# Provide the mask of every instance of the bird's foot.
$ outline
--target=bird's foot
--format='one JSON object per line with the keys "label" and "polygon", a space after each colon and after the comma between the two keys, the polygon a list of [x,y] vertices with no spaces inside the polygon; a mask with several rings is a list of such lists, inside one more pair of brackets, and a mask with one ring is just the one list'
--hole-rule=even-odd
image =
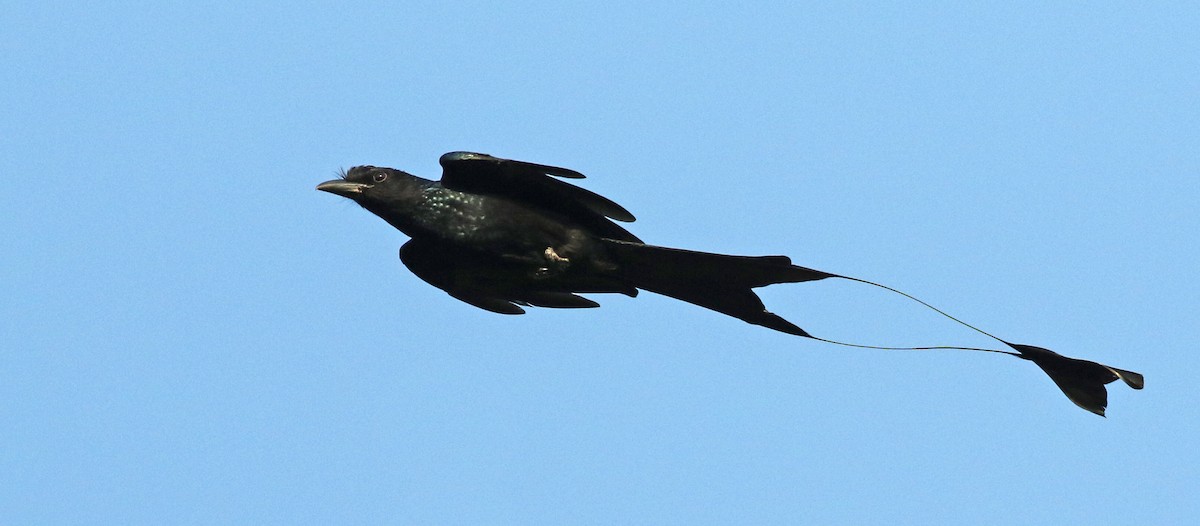
{"label": "bird's foot", "polygon": [[547,247],[543,253],[545,266],[537,269],[534,274],[534,278],[547,278],[552,277],[561,273],[570,265],[570,259],[559,256],[553,247]]}
{"label": "bird's foot", "polygon": [[553,247],[547,247],[544,252],[544,255],[547,261],[555,265],[564,267],[569,265],[570,259],[559,256]]}

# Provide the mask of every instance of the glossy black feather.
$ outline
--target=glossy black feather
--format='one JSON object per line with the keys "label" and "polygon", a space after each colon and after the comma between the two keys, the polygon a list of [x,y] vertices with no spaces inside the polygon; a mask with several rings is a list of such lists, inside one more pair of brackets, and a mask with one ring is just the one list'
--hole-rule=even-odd
{"label": "glossy black feather", "polygon": [[1144,377],[1139,373],[1115,368],[1095,362],[1068,357],[1041,347],[1003,342],[1019,352],[1019,356],[1033,362],[1047,374],[1067,397],[1078,406],[1101,416],[1105,415],[1107,404],[1107,390],[1105,385],[1121,378],[1130,388],[1141,390],[1144,386]]}
{"label": "glossy black feather", "polygon": [[469,152],[452,152],[442,155],[439,162],[443,168],[441,183],[446,188],[469,193],[505,197],[561,216],[565,219],[586,226],[600,236],[624,241],[641,242],[637,237],[607,219],[632,223],[635,219],[634,215],[618,204],[591,191],[564,182],[550,176],[581,179],[585,177],[578,172],[563,168],[498,158],[489,155]]}
{"label": "glossy black feather", "polygon": [[1120,378],[1137,390],[1145,384],[1140,374],[1089,361],[1066,357],[1044,348],[1005,342],[901,291],[880,284],[794,265],[787,256],[734,256],[647,245],[614,221],[634,221],[634,216],[612,200],[560,180],[585,178],[574,170],[466,152],[451,152],[440,157],[443,173],[440,181],[427,180],[390,167],[356,166],[339,178],[321,184],[316,188],[349,198],[413,238],[400,248],[400,261],[421,279],[461,301],[481,309],[508,315],[525,313],[525,307],[594,308],[599,304],[578,294],[613,293],[636,296],[639,289],[662,294],[754,324],[791,334],[839,344],[813,335],[768,310],[754,290],[759,287],[840,277],[876,286],[898,293],[1015,349],[1016,353],[991,349],[956,348],[1016,355],[1037,364],[1076,405],[1103,416],[1107,405],[1106,385]]}

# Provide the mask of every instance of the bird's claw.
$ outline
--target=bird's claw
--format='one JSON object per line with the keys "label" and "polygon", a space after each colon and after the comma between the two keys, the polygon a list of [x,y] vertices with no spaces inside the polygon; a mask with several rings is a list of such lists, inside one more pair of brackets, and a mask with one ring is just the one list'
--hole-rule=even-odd
{"label": "bird's claw", "polygon": [[553,247],[547,247],[543,253],[546,266],[538,268],[534,273],[534,278],[548,278],[556,275],[562,272],[570,265],[570,258],[565,258],[557,254]]}

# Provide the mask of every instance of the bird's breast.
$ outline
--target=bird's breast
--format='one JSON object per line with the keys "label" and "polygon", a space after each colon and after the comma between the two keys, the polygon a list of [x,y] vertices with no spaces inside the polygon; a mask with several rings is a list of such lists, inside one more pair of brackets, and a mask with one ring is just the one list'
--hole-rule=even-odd
{"label": "bird's breast", "polygon": [[571,226],[541,211],[528,208],[510,200],[494,196],[482,196],[438,188],[428,190],[418,207],[416,228],[423,233],[476,250],[501,253],[536,251],[543,251],[548,247],[561,245],[571,238]]}

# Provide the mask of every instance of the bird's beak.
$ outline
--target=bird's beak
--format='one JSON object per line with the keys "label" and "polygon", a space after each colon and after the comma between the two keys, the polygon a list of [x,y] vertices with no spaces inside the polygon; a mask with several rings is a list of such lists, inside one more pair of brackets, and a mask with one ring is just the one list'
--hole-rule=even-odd
{"label": "bird's beak", "polygon": [[352,199],[362,194],[364,189],[372,187],[371,185],[349,182],[344,180],[336,179],[335,180],[327,181],[317,185],[316,189],[324,191]]}

